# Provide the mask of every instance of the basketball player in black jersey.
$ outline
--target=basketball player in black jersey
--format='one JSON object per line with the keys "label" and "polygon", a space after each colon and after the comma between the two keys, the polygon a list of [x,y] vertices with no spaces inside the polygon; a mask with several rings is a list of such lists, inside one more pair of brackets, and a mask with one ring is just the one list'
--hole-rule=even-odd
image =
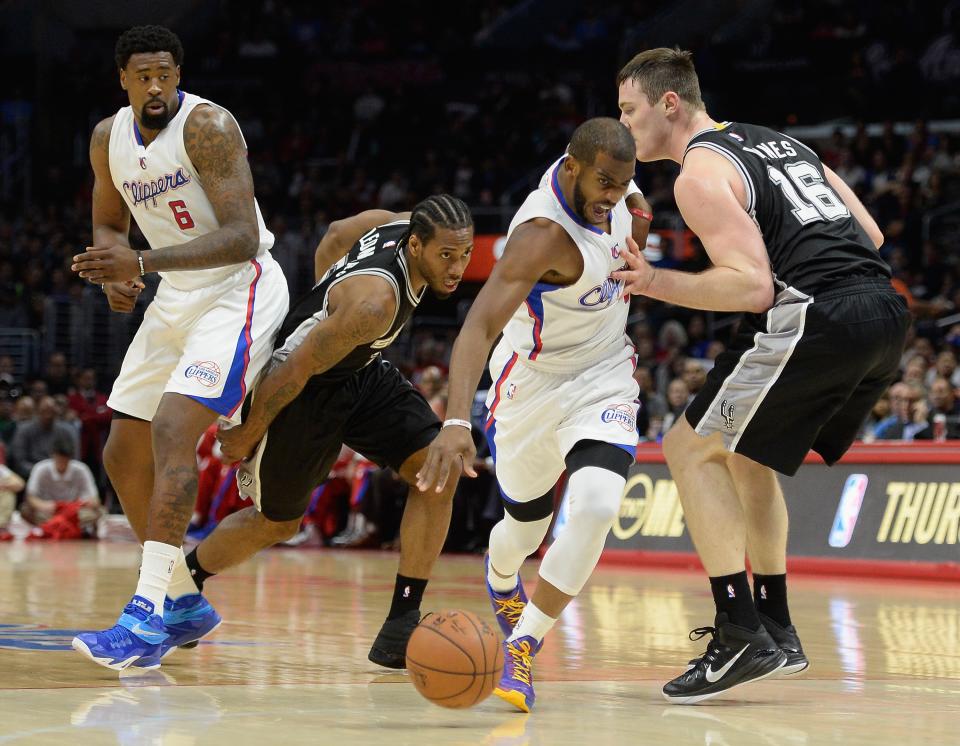
{"label": "basketball player in black jersey", "polygon": [[379,353],[396,338],[428,287],[441,299],[457,289],[473,248],[473,221],[467,205],[453,196],[435,195],[419,203],[411,213],[396,214],[375,209],[332,224],[316,252],[316,286],[290,310],[279,331],[271,364],[248,402],[241,425],[218,434],[226,460],[244,460],[238,473],[240,492],[254,501],[254,506],[230,515],[185,559],[201,591],[204,580],[254,555],[258,551],[295,535],[314,488],[326,478],[344,443],[379,465],[392,467],[411,487],[401,523],[401,553],[392,606],[369,655],[371,661],[392,668],[404,668],[406,642],[418,622],[421,597],[446,536],[459,463],[443,493],[419,492],[414,485],[428,447],[442,426],[422,395]]}
{"label": "basketball player in black jersey", "polygon": [[[630,268],[618,274],[630,292],[692,308],[744,312],[740,339],[716,361],[705,385],[663,441],[664,453],[680,494],[689,530],[710,579],[717,611],[715,625],[694,632],[713,635],[705,653],[662,690],[668,701],[693,704],[736,685],[773,675],[797,674],[809,665],[790,619],[786,598],[785,563],[788,518],[775,472],[793,476],[811,448],[832,465],[845,453],[874,403],[895,377],[909,321],[906,305],[890,286],[890,270],[876,251],[884,239],[877,225],[851,190],[804,144],[766,127],[712,120],[705,110],[690,52],[660,48],[640,53],[618,75],[620,118],[634,136],[640,162],[670,159],[682,165],[673,190],[685,222],[700,238],[714,266],[698,274],[651,268],[635,245],[623,256]],[[747,552],[755,575],[753,599],[745,570]]]}

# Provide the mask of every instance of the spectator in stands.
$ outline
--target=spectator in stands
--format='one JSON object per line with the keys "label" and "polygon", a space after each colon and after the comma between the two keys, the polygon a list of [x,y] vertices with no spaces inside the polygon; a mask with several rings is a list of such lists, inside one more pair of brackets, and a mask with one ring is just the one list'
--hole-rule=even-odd
{"label": "spectator in stands", "polygon": [[929,394],[929,415],[927,419],[929,429],[917,434],[917,439],[924,439],[928,436],[933,437],[933,418],[938,415],[943,415],[945,419],[945,438],[950,439],[960,439],[960,403],[957,399],[956,391],[948,379],[940,377],[934,380],[930,387]]}
{"label": "spectator in stands", "polygon": [[946,349],[938,353],[934,367],[928,372],[926,382],[929,387],[938,378],[946,378],[954,388],[960,387],[960,369],[958,369],[958,363],[956,353],[950,349]]}
{"label": "spectator in stands", "polygon": [[891,415],[891,409],[890,394],[888,389],[874,405],[869,416],[864,423],[858,436],[858,439],[868,442],[873,442],[876,438],[876,430],[877,426]]}
{"label": "spectator in stands", "polygon": [[0,387],[0,441],[5,447],[9,447],[16,429],[16,422],[14,419],[14,401],[6,388]]}
{"label": "spectator in stands", "polygon": [[15,376],[15,368],[13,358],[8,355],[0,355],[0,384],[4,385],[7,389],[18,387],[18,382]]}
{"label": "spectator in stands", "polygon": [[682,415],[690,399],[690,392],[686,383],[683,378],[675,378],[670,383],[667,390],[667,404],[668,408],[663,418],[663,423],[661,429],[661,435],[666,433]]}
{"label": "spectator in stands", "polygon": [[52,396],[60,394],[68,394],[72,388],[69,371],[65,354],[58,351],[51,353],[48,359],[44,378],[47,388],[46,393]]}
{"label": "spectator in stands", "polygon": [[690,395],[692,396],[698,393],[705,384],[707,373],[702,363],[697,360],[688,358],[684,363],[682,377],[687,386]]}
{"label": "spectator in stands", "polygon": [[24,487],[25,483],[23,479],[4,464],[0,464],[0,541],[10,540],[12,537],[7,528],[16,505],[16,496]]}
{"label": "spectator in stands", "polygon": [[48,457],[51,452],[55,439],[61,438],[63,442],[72,444],[72,456],[77,455],[77,435],[74,429],[56,418],[56,404],[52,397],[47,396],[41,399],[36,409],[36,415],[29,421],[19,425],[15,433],[11,447],[12,466],[22,477],[27,478],[36,463]]}
{"label": "spectator in stands", "polygon": [[902,378],[903,382],[910,384],[916,384],[924,388],[925,386],[928,368],[927,360],[921,355],[915,355],[908,360],[904,369]]}
{"label": "spectator in stands", "polygon": [[49,458],[37,462],[32,468],[26,487],[26,496],[20,513],[26,521],[39,526],[53,518],[64,503],[77,503],[79,507],[78,515],[81,530],[88,535],[95,535],[95,523],[102,511],[98,492],[92,474],[87,466],[74,458],[75,443],[67,438],[57,437],[53,442]]}
{"label": "spectator in stands", "polygon": [[91,368],[85,368],[76,376],[74,388],[68,399],[70,408],[78,417],[80,428],[80,459],[89,466],[95,475],[99,477],[101,470],[103,445],[109,432],[112,415],[107,405],[107,395],[97,390],[95,371]]}
{"label": "spectator in stands", "polygon": [[878,424],[874,430],[876,440],[897,440],[912,441],[916,435],[928,427],[927,418],[927,408],[925,404],[922,388],[901,381],[892,385],[890,389],[891,415]]}

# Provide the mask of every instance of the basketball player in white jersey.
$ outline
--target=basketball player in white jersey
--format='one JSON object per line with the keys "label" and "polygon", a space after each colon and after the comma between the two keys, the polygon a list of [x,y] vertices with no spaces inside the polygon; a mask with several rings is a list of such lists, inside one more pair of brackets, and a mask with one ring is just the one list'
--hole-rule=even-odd
{"label": "basketball player in white jersey", "polygon": [[[183,49],[177,36],[161,26],[132,27],[119,37],[115,51],[121,85],[131,103],[97,125],[91,138],[90,155],[95,177],[93,196],[93,246],[74,258],[73,270],[91,282],[101,284],[113,310],[129,313],[148,273],[161,273],[160,286],[126,355],[108,402],[115,414],[104,455],[105,466],[131,524],[145,548],[136,591],[113,629],[77,635],[72,646],[99,664],[115,669],[159,666],[160,656],[177,646],[190,645],[219,624],[220,618],[198,592],[184,563],[181,543],[197,494],[196,444],[201,434],[218,418],[236,424],[242,400],[272,353],[273,338],[288,308],[288,292],[281,270],[269,253],[273,241],[256,204],[244,140],[233,115],[215,104],[178,89]],[[130,249],[128,233],[132,216],[152,248],[143,252]]]}
{"label": "basketball player in white jersey", "polygon": [[[607,534],[619,511],[628,468],[635,459],[638,386],[632,377],[635,367],[634,349],[624,330],[629,308],[622,285],[610,276],[624,264],[620,257],[629,236],[644,246],[650,219],[649,208],[632,182],[636,149],[628,131],[613,118],[590,119],[575,130],[567,154],[552,165],[512,221],[503,255],[472,307],[452,351],[447,422],[430,448],[417,487],[441,489],[457,456],[470,465],[475,452],[467,421],[483,365],[500,330],[504,335],[489,361],[493,385],[486,402],[489,412],[485,427],[505,507],[505,516],[492,530],[487,561],[488,592],[506,640],[504,673],[495,693],[524,712],[534,706],[531,661],[562,610],[579,593],[599,559]],[[538,549],[549,527],[553,510],[552,489],[565,468],[568,474],[569,518],[557,541],[548,548],[539,570],[540,579],[529,603],[518,575],[524,559]]]}

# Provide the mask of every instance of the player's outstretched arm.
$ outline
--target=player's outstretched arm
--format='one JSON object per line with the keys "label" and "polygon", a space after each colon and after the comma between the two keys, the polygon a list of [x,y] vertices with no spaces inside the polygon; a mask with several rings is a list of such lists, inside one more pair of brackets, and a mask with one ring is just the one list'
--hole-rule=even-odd
{"label": "player's outstretched arm", "polygon": [[694,273],[652,268],[632,246],[624,258],[631,269],[613,273],[613,278],[627,281],[627,291],[678,305],[705,310],[764,312],[772,305],[774,295],[772,273],[762,234],[744,209],[731,184],[733,179],[739,178],[722,156],[700,149],[689,153],[674,188],[677,204],[687,225],[701,240],[713,266],[704,272]]}
{"label": "player's outstretched arm", "polygon": [[884,239],[883,233],[876,222],[853,191],[837,174],[824,164],[823,168],[829,184],[837,193],[855,218],[861,225],[876,248],[879,249],[883,243]]}
{"label": "player's outstretched arm", "polygon": [[372,229],[396,220],[409,219],[411,212],[398,213],[377,209],[365,211],[345,219],[333,221],[319,243],[315,252],[315,281],[320,282],[330,269],[349,252],[353,245],[365,234]]}
{"label": "player's outstretched arm", "polygon": [[242,425],[220,431],[218,437],[227,460],[238,460],[248,457],[278,414],[300,394],[309,379],[332,368],[358,346],[377,340],[388,332],[396,315],[397,301],[394,289],[381,277],[360,275],[340,282],[331,289],[328,296],[328,316],[315,325],[299,345],[282,359],[275,358],[268,371],[255,390],[250,410]]}
{"label": "player's outstretched arm", "polygon": [[[471,307],[453,347],[448,382],[448,400],[446,412],[448,418],[469,421],[472,402],[484,367],[494,341],[537,282],[555,273],[568,277],[577,277],[582,270],[582,258],[563,228],[549,220],[539,218],[518,227],[507,242],[503,254]],[[437,492],[442,492],[454,461],[462,458],[463,472],[470,476],[477,476],[471,467],[475,451],[470,431],[464,427],[452,425],[444,428],[429,447],[427,457],[418,475],[417,488],[423,492],[434,486]]]}

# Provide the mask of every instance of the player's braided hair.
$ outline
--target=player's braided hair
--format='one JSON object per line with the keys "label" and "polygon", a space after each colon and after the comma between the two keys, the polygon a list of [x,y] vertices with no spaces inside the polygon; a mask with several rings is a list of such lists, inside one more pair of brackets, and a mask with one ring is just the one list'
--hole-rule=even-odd
{"label": "player's braided hair", "polygon": [[173,32],[165,27],[156,25],[146,25],[131,28],[121,34],[117,41],[115,49],[115,60],[119,69],[124,69],[133,54],[153,52],[169,52],[173,58],[175,65],[181,66],[184,55],[184,51],[179,37]]}
{"label": "player's braided hair", "polygon": [[414,208],[411,215],[409,233],[417,235],[425,245],[432,239],[437,228],[452,229],[454,230],[471,227],[474,223],[472,215],[467,205],[459,198],[446,194],[432,195],[418,203]]}

